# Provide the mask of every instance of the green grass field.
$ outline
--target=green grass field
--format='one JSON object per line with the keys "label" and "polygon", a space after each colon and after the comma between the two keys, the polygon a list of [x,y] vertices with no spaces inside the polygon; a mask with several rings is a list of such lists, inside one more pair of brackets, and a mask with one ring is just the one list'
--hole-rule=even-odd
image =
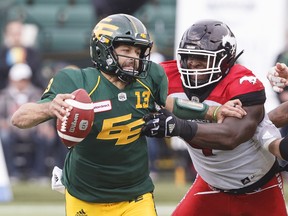
{"label": "green grass field", "polygon": [[[58,192],[52,191],[49,184],[41,184],[25,182],[21,182],[12,186],[14,198],[13,202],[5,203],[0,203],[0,215],[7,216],[65,216],[64,203],[64,196]],[[158,216],[169,216],[173,210],[189,188],[189,185],[178,187],[174,184],[173,179],[164,177],[155,182],[155,200],[158,213]],[[286,192],[286,200],[288,200],[288,186],[285,186]]]}
{"label": "green grass field", "polygon": [[[20,182],[22,183],[13,184],[12,187],[14,198],[13,202],[4,203],[0,203],[0,215],[11,216],[55,216],[65,216],[64,203],[64,196],[56,191],[52,191],[49,184],[40,184],[28,182]],[[173,182],[171,178],[164,177],[155,182],[155,200],[158,213],[158,216],[166,216],[170,215],[173,210],[188,189],[189,185],[180,187],[176,187]]]}

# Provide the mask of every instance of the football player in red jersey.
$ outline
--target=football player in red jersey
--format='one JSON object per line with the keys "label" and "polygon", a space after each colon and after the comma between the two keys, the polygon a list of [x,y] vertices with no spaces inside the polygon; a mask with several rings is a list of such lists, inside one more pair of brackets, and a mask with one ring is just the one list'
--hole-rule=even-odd
{"label": "football player in red jersey", "polygon": [[[287,214],[283,193],[283,184],[276,156],[288,160],[286,145],[287,141],[282,142],[278,129],[272,124],[264,110],[264,103],[266,99],[264,86],[258,78],[249,69],[235,62],[241,54],[236,55],[236,38],[228,26],[222,22],[214,20],[202,20],[189,27],[183,35],[177,52],[178,56],[177,61],[171,61],[162,64],[169,78],[169,94],[178,98],[168,97],[166,105],[168,109],[171,101],[175,103],[174,107],[170,109],[175,115],[164,109],[160,110],[159,114],[150,114],[143,117],[146,123],[141,131],[146,135],[153,137],[162,137],[179,136],[186,141],[193,163],[198,175],[193,185],[174,211],[172,216],[211,215],[272,215],[283,216]],[[190,103],[203,102],[209,105],[220,105],[232,99],[240,99],[247,115],[241,119],[226,117],[222,124],[182,120],[190,118],[180,111]],[[280,148],[274,150],[274,142],[281,140]],[[180,99],[182,98],[190,99],[190,102]],[[217,109],[213,115],[216,119]]]}

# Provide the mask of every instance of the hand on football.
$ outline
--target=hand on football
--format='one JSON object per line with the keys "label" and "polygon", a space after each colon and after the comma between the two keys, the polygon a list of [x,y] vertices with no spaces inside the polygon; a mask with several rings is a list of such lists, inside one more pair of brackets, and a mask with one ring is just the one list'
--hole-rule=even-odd
{"label": "hand on football", "polygon": [[283,63],[277,63],[276,66],[273,67],[268,71],[267,78],[269,81],[272,87],[275,92],[283,92],[285,86],[288,86],[288,67]]}
{"label": "hand on football", "polygon": [[66,103],[65,100],[68,99],[74,99],[75,97],[74,95],[70,94],[57,94],[55,98],[51,101],[49,108],[49,110],[51,114],[52,117],[56,117],[62,121],[64,121],[66,117],[70,116],[69,115],[70,110],[71,111],[73,107]]}

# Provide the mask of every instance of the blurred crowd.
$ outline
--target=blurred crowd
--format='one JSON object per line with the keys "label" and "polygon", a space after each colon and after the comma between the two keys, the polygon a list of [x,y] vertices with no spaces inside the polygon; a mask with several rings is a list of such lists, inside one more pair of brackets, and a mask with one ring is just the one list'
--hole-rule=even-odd
{"label": "blurred crowd", "polygon": [[3,41],[0,48],[0,98],[1,102],[0,107],[0,137],[9,175],[14,180],[33,179],[37,180],[50,178],[51,169],[56,165],[61,167],[67,151],[64,145],[59,145],[59,140],[55,128],[54,122],[50,121],[35,128],[27,130],[22,130],[12,126],[10,122],[11,116],[18,107],[25,103],[39,100],[48,81],[49,77],[45,77],[41,75],[42,63],[41,53],[34,46],[30,46],[26,43],[25,24],[18,20],[11,20],[5,26],[3,33]]}

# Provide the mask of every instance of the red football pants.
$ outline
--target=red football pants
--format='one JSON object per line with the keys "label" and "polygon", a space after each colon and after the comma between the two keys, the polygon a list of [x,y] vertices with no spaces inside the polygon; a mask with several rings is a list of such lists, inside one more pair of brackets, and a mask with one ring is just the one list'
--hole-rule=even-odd
{"label": "red football pants", "polygon": [[213,191],[205,181],[199,176],[197,178],[185,196],[178,205],[172,215],[173,216],[241,216],[287,216],[286,206],[283,194],[283,184],[281,174],[276,174],[271,180],[258,191],[252,193],[240,195],[229,194],[217,191]]}

